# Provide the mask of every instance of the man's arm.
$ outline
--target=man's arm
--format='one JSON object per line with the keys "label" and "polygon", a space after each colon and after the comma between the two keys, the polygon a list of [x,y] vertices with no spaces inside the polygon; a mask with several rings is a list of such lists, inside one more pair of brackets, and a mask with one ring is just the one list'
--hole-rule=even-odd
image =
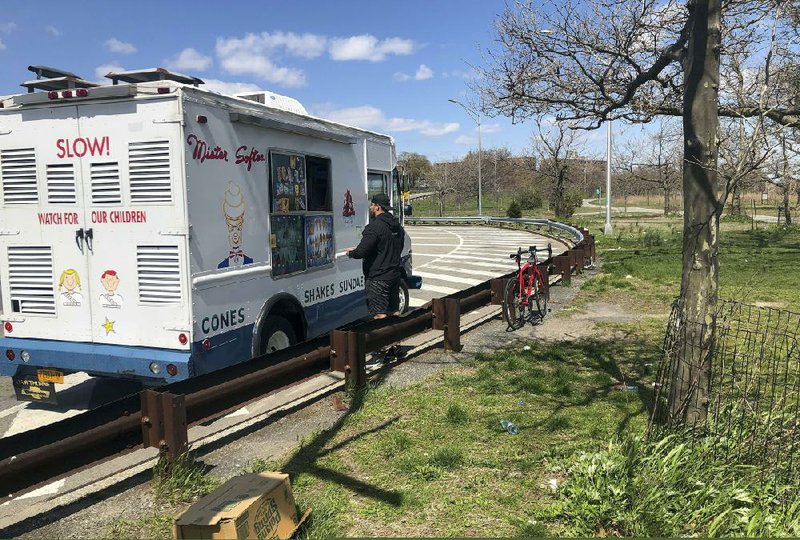
{"label": "man's arm", "polygon": [[370,228],[365,228],[361,241],[357,247],[347,252],[349,257],[357,259],[362,259],[373,250],[375,249],[378,243],[378,237],[375,231]]}

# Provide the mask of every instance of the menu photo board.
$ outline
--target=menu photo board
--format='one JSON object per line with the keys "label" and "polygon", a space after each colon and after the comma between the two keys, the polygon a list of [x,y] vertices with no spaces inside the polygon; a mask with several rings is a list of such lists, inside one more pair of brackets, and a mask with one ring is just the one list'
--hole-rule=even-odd
{"label": "menu photo board", "polygon": [[272,276],[284,275],[302,271],[306,269],[306,258],[304,222],[303,216],[297,215],[274,215],[270,217],[271,232],[270,239],[272,259]]}
{"label": "menu photo board", "polygon": [[308,268],[316,268],[334,263],[333,216],[329,215],[314,215],[305,217],[306,259]]}
{"label": "menu photo board", "polygon": [[272,213],[304,212],[307,208],[306,164],[304,156],[274,152],[271,152],[271,161],[272,203]]}

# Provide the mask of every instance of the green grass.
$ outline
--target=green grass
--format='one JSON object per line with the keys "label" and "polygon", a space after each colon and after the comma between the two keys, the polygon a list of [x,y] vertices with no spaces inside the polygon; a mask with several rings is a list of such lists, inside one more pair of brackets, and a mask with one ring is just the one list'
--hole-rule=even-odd
{"label": "green grass", "polygon": [[[418,386],[402,389],[380,388],[369,391],[362,406],[337,429],[321,434],[278,467],[292,475],[295,493],[316,511],[318,498],[341,500],[340,528],[334,529],[311,524],[302,533],[309,537],[321,537],[328,534],[396,536],[486,536],[528,534],[541,528],[528,520],[534,515],[531,503],[546,506],[553,498],[547,483],[553,464],[580,451],[604,448],[608,439],[629,429],[642,430],[650,397],[644,364],[653,362],[658,349],[656,339],[651,343],[638,338],[611,342],[590,340],[558,345],[531,344],[531,350],[506,350],[478,358],[467,366],[440,372]],[[614,382],[639,381],[641,392],[626,393],[613,389]],[[506,418],[521,428],[518,435],[508,434],[499,423]]]}
{"label": "green grass", "polygon": [[[651,534],[680,535],[797,533],[798,506],[783,511],[774,506],[775,493],[759,488],[751,471],[719,463],[707,470],[690,466],[700,462],[696,449],[655,448],[629,436],[642,434],[652,402],[652,387],[669,303],[680,291],[681,220],[664,218],[616,223],[614,236],[596,235],[603,265],[597,276],[584,285],[575,304],[607,300],[653,316],[636,323],[594,323],[603,339],[579,339],[554,343],[520,343],[514,348],[479,354],[462,365],[440,371],[418,384],[407,388],[380,387],[349,395],[353,411],[332,429],[309,435],[293,455],[272,462],[255,455],[244,471],[281,470],[289,473],[300,512],[312,507],[311,517],[297,534],[303,539],[348,536],[507,536]],[[800,258],[800,230],[772,227],[749,231],[749,224],[722,223],[720,295],[748,302],[768,302],[800,312],[800,292],[795,288],[796,265]],[[154,483],[162,501],[190,498],[210,488],[202,472],[188,467],[178,478]],[[153,516],[135,520],[119,520],[108,534],[113,537],[158,537],[168,534],[169,517]],[[510,419],[521,429],[518,435],[507,434],[499,422]],[[635,391],[618,391],[619,383],[636,386]],[[555,493],[548,485],[552,480],[560,487]],[[597,231],[597,222],[582,222]]]}

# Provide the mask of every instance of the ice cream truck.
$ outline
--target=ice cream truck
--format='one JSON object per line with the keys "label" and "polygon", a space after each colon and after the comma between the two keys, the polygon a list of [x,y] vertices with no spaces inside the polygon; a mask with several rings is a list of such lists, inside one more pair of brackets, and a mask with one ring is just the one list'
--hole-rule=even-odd
{"label": "ice cream truck", "polygon": [[[344,249],[357,245],[368,218],[369,197],[379,191],[393,195],[399,210],[402,204],[392,180],[397,156],[392,137],[312,117],[296,100],[268,92],[229,96],[203,90],[201,79],[158,69],[109,73],[110,84],[94,84],[66,71],[31,65],[38,78],[22,84],[29,91],[0,100],[0,320],[2,326],[0,375],[11,376],[22,399],[50,399],[65,374],[82,371],[93,375],[170,382],[217,370],[322,334],[367,315],[361,262],[344,257]],[[407,241],[400,303],[408,305],[408,285],[420,286],[411,274],[410,246]]]}

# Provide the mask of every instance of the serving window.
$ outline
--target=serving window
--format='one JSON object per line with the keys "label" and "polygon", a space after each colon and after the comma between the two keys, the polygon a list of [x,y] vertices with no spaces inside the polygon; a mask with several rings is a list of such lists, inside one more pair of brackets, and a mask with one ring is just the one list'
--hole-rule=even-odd
{"label": "serving window", "polygon": [[332,206],[332,185],[331,162],[330,158],[288,152],[272,151],[270,155],[270,191],[271,225],[270,243],[272,258],[272,275],[276,277],[333,265],[335,255]]}

